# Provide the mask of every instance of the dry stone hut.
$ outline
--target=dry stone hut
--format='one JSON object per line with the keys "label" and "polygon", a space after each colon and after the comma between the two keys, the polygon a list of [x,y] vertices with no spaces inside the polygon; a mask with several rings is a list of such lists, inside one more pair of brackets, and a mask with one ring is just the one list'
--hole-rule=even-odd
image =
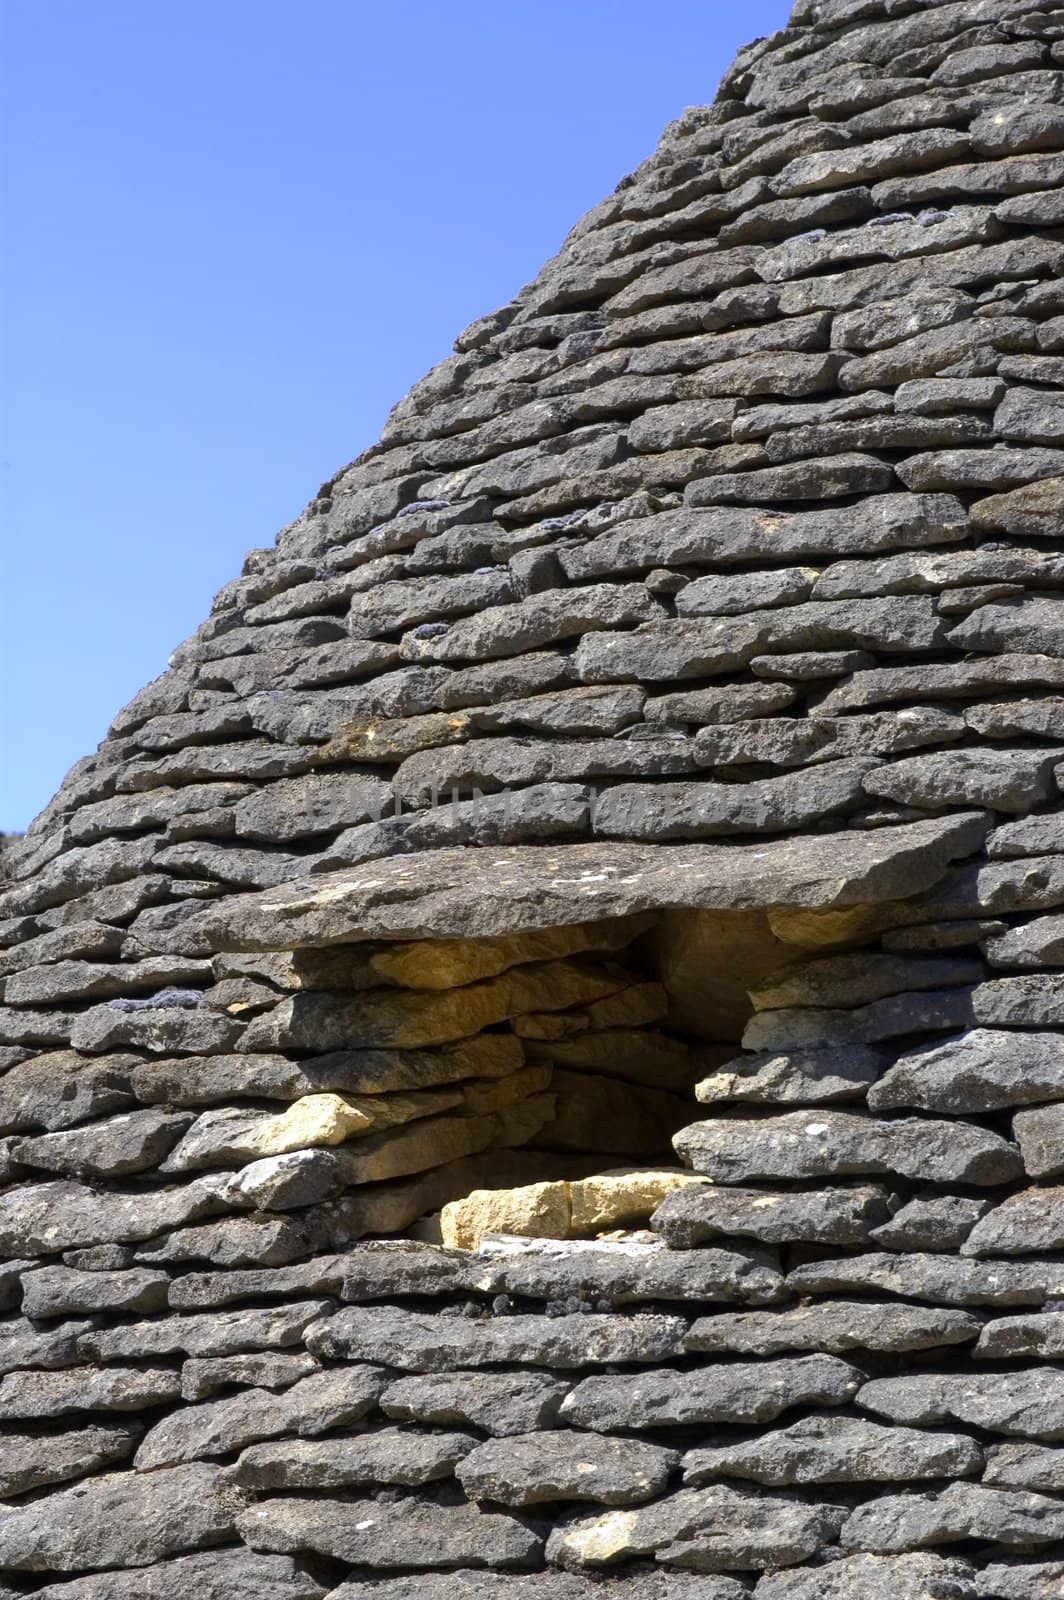
{"label": "dry stone hut", "polygon": [[1064,13],[1053,0],[800,0],[786,29],[744,51],[710,106],[686,113],[511,305],[473,326],[392,414],[382,438],[218,595],[212,614],[10,850],[3,898],[0,1478],[0,1593],[58,1600],[974,1600],[1047,1600],[1064,1595],[1064,372]]}

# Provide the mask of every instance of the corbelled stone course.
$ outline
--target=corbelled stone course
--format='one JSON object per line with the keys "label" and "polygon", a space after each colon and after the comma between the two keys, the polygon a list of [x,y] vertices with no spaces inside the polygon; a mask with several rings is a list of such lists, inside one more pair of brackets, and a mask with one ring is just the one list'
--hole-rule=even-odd
{"label": "corbelled stone course", "polygon": [[0,1600],[976,1600],[1055,1600],[1064,1590],[1064,469],[1064,20],[1049,0],[797,0],[782,29],[742,51],[710,104],[686,112],[512,302],[473,324],[391,413],[379,442],[328,480],[271,549],[260,549],[20,839],[0,844]]}

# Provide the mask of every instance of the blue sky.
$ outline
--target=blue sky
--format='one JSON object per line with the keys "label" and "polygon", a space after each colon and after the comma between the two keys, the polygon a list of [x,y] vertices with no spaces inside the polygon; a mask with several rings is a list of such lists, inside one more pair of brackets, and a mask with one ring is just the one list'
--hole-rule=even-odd
{"label": "blue sky", "polygon": [[0,830],[25,828],[78,757],[94,749],[114,714],[207,614],[214,591],[238,572],[246,549],[268,544],[331,473],[374,439],[391,404],[440,357],[464,325],[510,298],[556,248],[569,227],[651,151],[664,125],[687,105],[707,102],[739,45],[784,24],[789,0],[657,0],[389,0],[0,0],[3,142],[2,544],[0,574]]}

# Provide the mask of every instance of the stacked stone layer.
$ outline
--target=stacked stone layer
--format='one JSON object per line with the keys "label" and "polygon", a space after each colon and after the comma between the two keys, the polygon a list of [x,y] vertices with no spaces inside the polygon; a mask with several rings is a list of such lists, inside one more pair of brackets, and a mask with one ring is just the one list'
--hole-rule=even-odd
{"label": "stacked stone layer", "polygon": [[[820,1600],[837,1595],[1037,1600],[1064,1592],[1064,539],[1064,12],[1037,0],[800,0],[787,29],[743,51],[712,106],[687,113],[510,306],[474,325],[392,414],[380,443],[330,481],[272,550],[255,551],[164,675],[137,696],[4,861],[0,914],[0,1288],[5,1306],[0,1586],[57,1600],[244,1600],[497,1600]],[[654,1158],[677,1127],[677,1154],[713,1184],[679,1189],[627,1240],[484,1241],[475,1253],[358,1241],[399,1231],[468,1190]],[[685,906],[730,918],[754,1005],[736,1060],[685,1044],[654,971],[631,952]],[[489,970],[471,971],[474,933],[493,933]],[[461,949],[401,945],[421,933],[461,938]],[[473,847],[464,900],[453,847]],[[678,1098],[697,1076],[702,1120]]]}

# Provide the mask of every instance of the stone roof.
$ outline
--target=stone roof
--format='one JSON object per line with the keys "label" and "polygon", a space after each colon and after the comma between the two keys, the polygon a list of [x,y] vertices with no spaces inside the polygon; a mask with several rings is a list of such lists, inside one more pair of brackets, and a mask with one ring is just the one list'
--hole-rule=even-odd
{"label": "stone roof", "polygon": [[[1050,1600],[1064,1585],[1064,1082],[1059,1065],[1064,1014],[1064,13],[1047,0],[800,0],[786,29],[741,51],[712,105],[688,111],[511,304],[476,323],[392,412],[379,443],[329,481],[272,548],[254,551],[163,675],[138,694],[0,865],[0,1160],[0,1288],[5,1296],[0,1597],[321,1600],[849,1600]],[[375,1013],[397,1073],[345,1108],[337,1051],[311,1058],[296,1025],[307,985],[372,986],[379,943],[577,930],[550,967],[585,1030],[627,1003],[654,1024],[653,986],[615,977],[606,922],[677,909],[835,918],[819,958],[782,979],[754,972],[745,1059],[698,1088],[711,1110],[675,1138],[683,1161],[715,1184],[677,1191],[634,1238],[441,1247],[364,1243],[453,1198],[405,1154],[428,1120],[453,1147],[452,1188],[476,1188],[485,1143],[519,1146],[544,1128],[549,1028],[504,957],[477,986],[488,1031],[468,1043],[437,1020],[419,1045],[397,1048],[389,995]],[[630,1089],[635,1120],[666,1116],[667,1067],[656,1089]],[[498,1026],[517,1017],[532,1045],[520,1071]],[[341,1132],[291,1133],[312,1098]],[[342,983],[326,947],[363,945]],[[343,1142],[354,1116],[383,1131]]]}

